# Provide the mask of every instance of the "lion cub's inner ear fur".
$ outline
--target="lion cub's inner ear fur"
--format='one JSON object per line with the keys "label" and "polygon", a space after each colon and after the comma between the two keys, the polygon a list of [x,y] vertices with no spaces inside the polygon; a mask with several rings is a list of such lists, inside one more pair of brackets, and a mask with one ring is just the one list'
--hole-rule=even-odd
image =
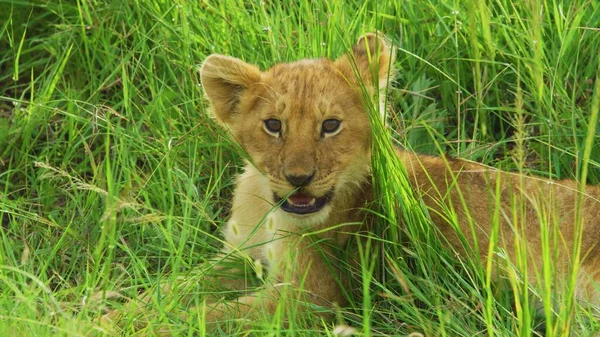
{"label": "lion cub's inner ear fur", "polygon": [[334,62],[336,66],[350,81],[354,81],[358,75],[366,88],[372,90],[375,84],[374,79],[375,75],[380,90],[385,88],[391,75],[390,73],[393,68],[393,64],[395,60],[395,53],[391,47],[389,42],[381,34],[369,33],[360,37],[358,41],[352,48],[351,54],[344,55]]}
{"label": "lion cub's inner ear fur", "polygon": [[217,54],[211,54],[204,62],[200,70],[201,81],[204,91],[212,106],[212,112],[216,119],[222,123],[229,124],[235,116],[240,110],[241,97],[251,86],[261,81],[261,72],[257,67],[246,63],[236,58]]}

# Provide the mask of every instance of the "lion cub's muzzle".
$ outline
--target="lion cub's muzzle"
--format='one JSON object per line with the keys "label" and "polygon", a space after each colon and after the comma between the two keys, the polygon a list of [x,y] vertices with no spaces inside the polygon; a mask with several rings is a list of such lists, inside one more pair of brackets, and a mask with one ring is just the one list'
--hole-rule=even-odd
{"label": "lion cub's muzzle", "polygon": [[293,190],[286,193],[281,191],[276,191],[273,193],[275,202],[280,205],[282,211],[299,215],[305,215],[315,213],[321,210],[332,200],[333,194],[333,189],[326,191],[316,191],[310,187],[316,175],[316,171],[300,170],[296,169],[294,174],[284,173],[284,177],[291,186]]}
{"label": "lion cub's muzzle", "polygon": [[317,212],[324,208],[331,200],[333,196],[333,190],[331,190],[323,196],[319,197],[314,196],[305,192],[297,191],[286,197],[288,198],[281,197],[274,193],[274,201],[282,206],[279,207],[284,211],[290,213],[301,215],[309,214]]}

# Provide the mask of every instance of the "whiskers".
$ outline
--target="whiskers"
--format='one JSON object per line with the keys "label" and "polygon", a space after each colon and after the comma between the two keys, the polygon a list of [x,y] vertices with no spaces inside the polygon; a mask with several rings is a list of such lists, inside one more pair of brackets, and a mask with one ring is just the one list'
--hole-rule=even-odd
{"label": "whiskers", "polygon": [[[359,167],[347,167],[344,169],[339,169],[328,171],[326,175],[319,177],[301,190],[316,196],[321,196],[332,190],[339,192],[349,189],[354,190],[358,189],[361,190],[369,175],[368,171],[363,170]],[[272,175],[268,175],[268,179],[272,190],[278,194],[283,195],[291,194],[297,189],[286,181]]]}
{"label": "whiskers", "polygon": [[330,190],[335,184],[335,178],[332,177],[328,179],[322,179],[318,181],[312,183],[309,187],[313,189],[320,190]]}
{"label": "whiskers", "polygon": [[269,182],[271,186],[277,188],[275,189],[284,190],[294,190],[294,188],[289,184],[272,176],[269,176]]}

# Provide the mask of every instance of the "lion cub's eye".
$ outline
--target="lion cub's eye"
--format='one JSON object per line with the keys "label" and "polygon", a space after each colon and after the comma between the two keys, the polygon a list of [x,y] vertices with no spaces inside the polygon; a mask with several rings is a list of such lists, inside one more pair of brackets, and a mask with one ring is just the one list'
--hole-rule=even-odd
{"label": "lion cub's eye", "polygon": [[264,121],[265,130],[266,129],[269,133],[273,134],[277,134],[281,133],[281,121],[277,119],[271,118]]}
{"label": "lion cub's eye", "polygon": [[326,119],[322,124],[322,133],[325,134],[332,134],[339,130],[339,129],[341,125],[341,121],[336,119]]}

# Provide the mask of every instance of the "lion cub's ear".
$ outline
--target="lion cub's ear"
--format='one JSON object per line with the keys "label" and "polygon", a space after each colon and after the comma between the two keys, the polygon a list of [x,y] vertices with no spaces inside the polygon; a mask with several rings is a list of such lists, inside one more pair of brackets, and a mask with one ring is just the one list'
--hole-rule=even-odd
{"label": "lion cub's ear", "polygon": [[379,33],[367,33],[359,38],[357,43],[352,48],[352,53],[343,56],[335,61],[335,65],[350,79],[358,75],[367,88],[372,89],[375,84],[375,78],[380,90],[385,88],[391,76],[391,72],[395,58],[395,53],[387,39]]}
{"label": "lion cub's ear", "polygon": [[240,112],[241,99],[243,95],[249,87],[260,82],[261,78],[261,72],[257,67],[246,63],[236,58],[217,54],[212,54],[206,58],[200,70],[201,82],[205,93],[212,106],[212,112],[216,119],[223,123],[228,124],[234,116]]}

